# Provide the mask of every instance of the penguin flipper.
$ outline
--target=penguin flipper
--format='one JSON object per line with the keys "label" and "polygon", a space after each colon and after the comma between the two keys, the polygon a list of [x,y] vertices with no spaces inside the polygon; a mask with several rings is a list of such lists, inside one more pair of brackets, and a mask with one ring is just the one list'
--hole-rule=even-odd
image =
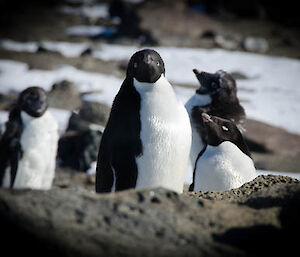
{"label": "penguin flipper", "polygon": [[11,179],[13,179],[11,182],[12,184],[14,180],[13,177],[15,178],[16,174],[21,151],[21,146],[19,141],[20,139],[20,135],[22,131],[22,125],[18,119],[12,118],[12,114],[10,114],[10,118],[8,122],[6,124],[6,129],[0,141],[0,186],[2,186],[5,173],[6,169],[10,166],[11,166]]}

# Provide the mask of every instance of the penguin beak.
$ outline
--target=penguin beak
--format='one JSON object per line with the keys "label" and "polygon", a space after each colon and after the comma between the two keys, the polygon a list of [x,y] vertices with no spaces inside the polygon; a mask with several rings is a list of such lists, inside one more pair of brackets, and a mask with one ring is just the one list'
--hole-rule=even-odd
{"label": "penguin beak", "polygon": [[207,114],[207,113],[203,113],[201,114],[202,118],[202,119],[204,123],[211,122],[213,121],[210,116],[210,115]]}
{"label": "penguin beak", "polygon": [[197,69],[193,69],[193,71],[196,76],[200,74],[202,71],[200,71]]}
{"label": "penguin beak", "polygon": [[150,64],[152,61],[152,59],[150,55],[148,54],[147,53],[144,57],[143,61],[147,64]]}

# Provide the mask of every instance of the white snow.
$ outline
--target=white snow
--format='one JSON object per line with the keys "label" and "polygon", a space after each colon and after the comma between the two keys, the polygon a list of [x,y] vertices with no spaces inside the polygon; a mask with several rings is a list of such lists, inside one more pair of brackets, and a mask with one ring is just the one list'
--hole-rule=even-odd
{"label": "white snow", "polygon": [[39,45],[50,51],[54,51],[58,52],[64,56],[67,57],[79,57],[85,49],[86,50],[90,45],[87,43],[75,43],[71,42],[55,41],[43,41],[39,43],[34,41],[28,42],[19,42],[7,39],[2,39],[4,40],[0,40],[0,46],[5,49],[7,50],[14,51],[18,51],[35,53],[38,49]]}
{"label": "white snow", "polygon": [[91,18],[92,19],[107,18],[109,17],[108,6],[107,4],[96,4],[92,5],[85,5],[78,7],[74,7],[66,5],[60,7],[59,10],[61,12],[66,14],[75,15],[79,15],[85,17]]}
{"label": "white snow", "polygon": [[0,44],[2,48],[12,51],[17,51],[36,52],[38,47],[37,43],[35,42],[19,42],[12,40],[8,39],[4,39],[0,41]]}
{"label": "white snow", "polygon": [[[68,80],[76,84],[81,92],[97,90],[97,91],[101,90],[101,94],[97,94],[97,100],[105,104],[111,105],[114,98],[117,93],[122,82],[122,80],[112,76],[98,73],[86,72],[77,69],[71,66],[62,66],[54,70],[49,71],[47,70],[29,70],[28,65],[24,63],[7,60],[0,60],[0,93],[5,93],[12,91],[20,92],[29,86],[37,85],[48,91],[55,82],[63,80]],[[85,98],[89,98],[88,94]]]}
{"label": "white snow", "polygon": [[68,57],[79,57],[85,49],[86,50],[89,46],[89,44],[87,43],[80,43],[60,42],[42,42],[41,45],[47,49],[51,51],[56,51],[62,54],[63,56]]}
{"label": "white snow", "polygon": [[67,34],[73,36],[85,36],[90,37],[105,33],[108,29],[107,27],[91,25],[78,25],[80,26],[75,26],[67,28],[66,31]]}

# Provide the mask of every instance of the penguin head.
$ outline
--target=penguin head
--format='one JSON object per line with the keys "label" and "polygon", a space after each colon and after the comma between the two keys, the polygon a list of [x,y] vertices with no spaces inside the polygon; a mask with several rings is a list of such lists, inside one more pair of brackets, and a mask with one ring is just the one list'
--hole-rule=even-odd
{"label": "penguin head", "polygon": [[29,115],[33,117],[40,117],[44,114],[47,109],[48,105],[46,92],[41,88],[39,87],[29,87],[20,93],[18,100],[18,105],[20,109],[20,110],[25,112]]}
{"label": "penguin head", "polygon": [[232,76],[228,73],[222,70],[220,70],[215,73],[211,73],[200,71],[196,69],[193,70],[200,84],[200,88],[196,90],[196,93],[202,95],[209,95],[213,98],[218,98],[220,102],[221,101],[229,101],[233,98],[236,98],[236,94],[237,90],[236,87],[236,83]]}
{"label": "penguin head", "polygon": [[243,138],[242,135],[237,127],[232,121],[218,117],[210,115],[206,113],[202,113],[201,115],[203,127],[203,131],[202,135],[203,139],[208,145],[217,146],[223,142],[225,141],[229,141],[237,145],[239,145],[242,140],[243,142]]}
{"label": "penguin head", "polygon": [[160,78],[162,74],[165,74],[165,70],[164,63],[160,55],[155,51],[151,49],[145,49],[135,53],[131,58],[128,65],[127,72],[127,77],[134,78],[139,82],[154,83]]}

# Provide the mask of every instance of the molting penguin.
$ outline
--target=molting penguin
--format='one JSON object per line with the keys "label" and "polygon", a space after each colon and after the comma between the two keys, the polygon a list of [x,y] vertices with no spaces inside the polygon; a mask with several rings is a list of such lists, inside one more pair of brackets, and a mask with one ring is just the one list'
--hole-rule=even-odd
{"label": "molting penguin", "polygon": [[163,187],[179,192],[183,191],[184,178],[188,162],[191,140],[191,129],[188,115],[183,105],[177,99],[172,87],[165,77],[165,69],[163,60],[155,50],[146,49],[136,52],[131,58],[128,65],[126,77],[117,95],[114,100],[110,116],[101,141],[98,158],[96,176],[96,192],[112,192],[132,188],[140,188]]}
{"label": "molting penguin", "polygon": [[47,110],[47,99],[46,92],[42,89],[38,87],[30,87],[22,91],[19,96],[16,104],[9,114],[9,119],[6,124],[6,129],[0,141],[0,185],[7,188],[20,189],[24,188],[37,189],[50,189],[55,174],[56,158],[58,135],[58,125],[56,121]]}
{"label": "molting penguin", "polygon": [[205,113],[201,113],[202,111],[199,107],[195,107],[192,111],[192,117],[196,117],[200,116],[202,121],[200,132],[205,146],[198,156],[195,165],[193,177],[193,183],[190,187],[190,191],[209,190],[218,190],[216,191],[228,190],[239,187],[243,184],[252,180],[256,177],[256,171],[248,149],[244,141],[241,133],[237,127],[232,121],[209,115]]}
{"label": "molting penguin", "polygon": [[[200,84],[200,88],[196,90],[196,92],[188,101],[185,106],[189,114],[192,127],[192,144],[190,158],[192,167],[194,168],[195,162],[198,155],[204,147],[204,145],[198,132],[200,128],[196,128],[195,124],[199,124],[199,121],[194,119],[191,114],[192,110],[195,106],[201,107],[202,111],[210,115],[232,120],[238,127],[242,129],[242,124],[245,118],[245,112],[242,106],[241,106],[237,97],[237,90],[236,83],[232,76],[224,71],[220,70],[215,73],[200,72],[195,69],[193,70]],[[202,119],[198,115],[195,119]]]}

